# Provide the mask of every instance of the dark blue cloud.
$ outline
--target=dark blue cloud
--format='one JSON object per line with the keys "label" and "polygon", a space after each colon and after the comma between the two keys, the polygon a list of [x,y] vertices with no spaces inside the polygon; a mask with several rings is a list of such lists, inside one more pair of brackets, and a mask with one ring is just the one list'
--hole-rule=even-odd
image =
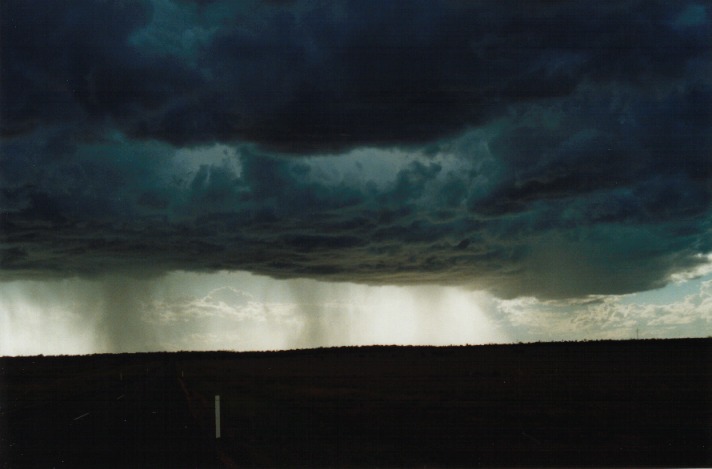
{"label": "dark blue cloud", "polygon": [[672,274],[698,265],[712,249],[710,231],[712,128],[712,15],[707,5],[694,2],[438,2],[340,3],[268,2],[247,6],[218,1],[2,3],[2,141],[0,148],[1,257],[3,278],[89,275],[104,271],[248,270],[278,277],[305,276],[372,283],[442,283],[485,288],[501,296],[569,297],[637,291],[662,286]]}
{"label": "dark blue cloud", "polygon": [[99,127],[115,124],[105,119],[110,118],[117,122],[159,109],[168,100],[187,93],[200,84],[197,74],[171,57],[148,57],[127,42],[131,33],[150,24],[153,10],[150,2],[141,0],[97,2],[76,0],[49,3],[29,0],[3,2],[1,31],[2,45],[2,134],[9,135],[30,131],[41,124],[64,123],[70,122],[79,127]]}
{"label": "dark blue cloud", "polygon": [[[34,2],[9,1],[3,5],[3,118],[5,134],[26,131],[43,122],[70,119],[106,124],[105,117],[131,135],[182,144],[245,140],[288,152],[331,151],[364,144],[396,144],[421,143],[475,126],[507,111],[512,104],[571,95],[581,83],[595,82],[655,88],[669,81],[687,77],[694,61],[709,57],[711,38],[709,19],[676,21],[686,2],[632,2],[624,6],[617,2],[534,2],[518,9],[510,2],[394,2],[382,3],[342,2],[324,5],[297,2],[256,4],[246,12],[228,10],[222,2],[206,3],[197,11],[187,3],[177,4],[194,23],[169,28],[148,1],[114,2],[54,2],[50,7]],[[147,48],[133,40],[148,29],[156,37]],[[207,32],[200,44],[190,48],[188,38],[196,36],[190,25]],[[219,24],[208,23],[206,9],[226,15]],[[49,109],[38,110],[37,102],[49,103]]]}

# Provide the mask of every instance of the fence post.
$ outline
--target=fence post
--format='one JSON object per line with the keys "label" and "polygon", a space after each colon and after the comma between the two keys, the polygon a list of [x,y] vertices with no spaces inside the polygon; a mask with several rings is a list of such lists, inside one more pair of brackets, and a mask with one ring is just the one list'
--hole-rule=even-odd
{"label": "fence post", "polygon": [[216,394],[215,399],[215,438],[218,439],[221,437],[220,430],[220,396]]}

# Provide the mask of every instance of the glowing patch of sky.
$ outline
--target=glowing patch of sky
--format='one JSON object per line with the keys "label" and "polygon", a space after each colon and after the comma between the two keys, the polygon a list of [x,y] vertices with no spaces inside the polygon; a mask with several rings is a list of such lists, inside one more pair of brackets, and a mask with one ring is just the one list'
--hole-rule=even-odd
{"label": "glowing patch of sky", "polygon": [[181,185],[189,181],[196,171],[202,166],[216,166],[227,165],[234,171],[236,176],[239,176],[241,172],[241,167],[237,158],[237,150],[233,147],[220,144],[216,144],[212,146],[179,149],[175,153],[173,160],[174,167],[173,172],[174,182]]}
{"label": "glowing patch of sky", "polygon": [[78,354],[96,353],[95,337],[93,332],[96,325],[96,318],[86,306],[91,306],[91,300],[83,297],[74,287],[74,281],[56,281],[50,286],[43,282],[11,282],[0,285],[0,355]]}
{"label": "glowing patch of sky", "polygon": [[[0,286],[3,300],[0,304],[2,330],[13,332],[4,334],[0,352],[5,355],[45,353],[49,354],[159,350],[259,350],[378,344],[429,344],[440,345],[506,342],[511,339],[497,327],[481,306],[487,301],[485,295],[450,287],[374,287],[344,283],[327,283],[308,280],[276,280],[240,272],[212,274],[174,273],[159,279],[137,279],[123,283],[121,291],[111,291],[117,279],[88,281],[78,279],[44,283],[14,282]],[[118,295],[132,299],[124,305],[109,302]],[[127,332],[143,330],[139,337],[127,337]]]}
{"label": "glowing patch of sky", "polygon": [[367,183],[373,183],[382,189],[396,178],[397,174],[406,163],[414,159],[412,153],[393,150],[365,149],[359,149],[337,157],[329,155],[309,158],[307,162],[312,169],[310,176],[324,183],[338,184],[342,182],[352,185]]}
{"label": "glowing patch of sky", "polygon": [[705,273],[705,269],[698,269],[701,275],[685,278],[684,276],[680,276],[679,280],[670,283],[664,287],[659,289],[635,293],[627,295],[621,296],[620,300],[621,304],[649,304],[658,305],[674,303],[687,296],[695,294],[699,292],[703,283],[712,279],[712,272]]}
{"label": "glowing patch of sky", "polygon": [[[576,301],[541,301],[531,298],[499,300],[486,294],[452,287],[423,286],[413,287],[380,286],[376,287],[347,283],[328,283],[309,280],[277,280],[241,272],[206,274],[176,272],[157,279],[133,279],[117,286],[116,278],[92,280],[75,279],[50,282],[10,282],[0,286],[0,355],[55,354],[157,350],[263,350],[374,344],[474,344],[524,341],[614,339],[668,337],[703,337],[712,334],[712,275],[672,284],[659,290],[622,296],[607,296]],[[124,305],[111,300],[130,298]]]}

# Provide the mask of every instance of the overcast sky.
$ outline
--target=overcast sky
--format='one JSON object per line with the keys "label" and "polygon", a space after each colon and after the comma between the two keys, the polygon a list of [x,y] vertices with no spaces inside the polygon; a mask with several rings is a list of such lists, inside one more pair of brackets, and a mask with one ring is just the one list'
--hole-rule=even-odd
{"label": "overcast sky", "polygon": [[712,217],[712,7],[707,1],[439,1],[339,2],[180,0],[4,0],[0,5],[0,354],[189,349],[265,349],[376,343],[464,343],[635,337],[712,336]]}

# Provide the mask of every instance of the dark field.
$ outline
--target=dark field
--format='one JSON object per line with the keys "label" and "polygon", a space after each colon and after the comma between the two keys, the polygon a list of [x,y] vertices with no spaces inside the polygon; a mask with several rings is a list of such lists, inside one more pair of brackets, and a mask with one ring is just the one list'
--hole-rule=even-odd
{"label": "dark field", "polygon": [[[0,358],[0,459],[2,467],[339,467],[610,466],[712,466],[712,339],[535,344],[464,347],[376,347],[325,349],[266,353],[175,353],[50,357]],[[214,439],[214,395],[221,395],[222,438]]]}

